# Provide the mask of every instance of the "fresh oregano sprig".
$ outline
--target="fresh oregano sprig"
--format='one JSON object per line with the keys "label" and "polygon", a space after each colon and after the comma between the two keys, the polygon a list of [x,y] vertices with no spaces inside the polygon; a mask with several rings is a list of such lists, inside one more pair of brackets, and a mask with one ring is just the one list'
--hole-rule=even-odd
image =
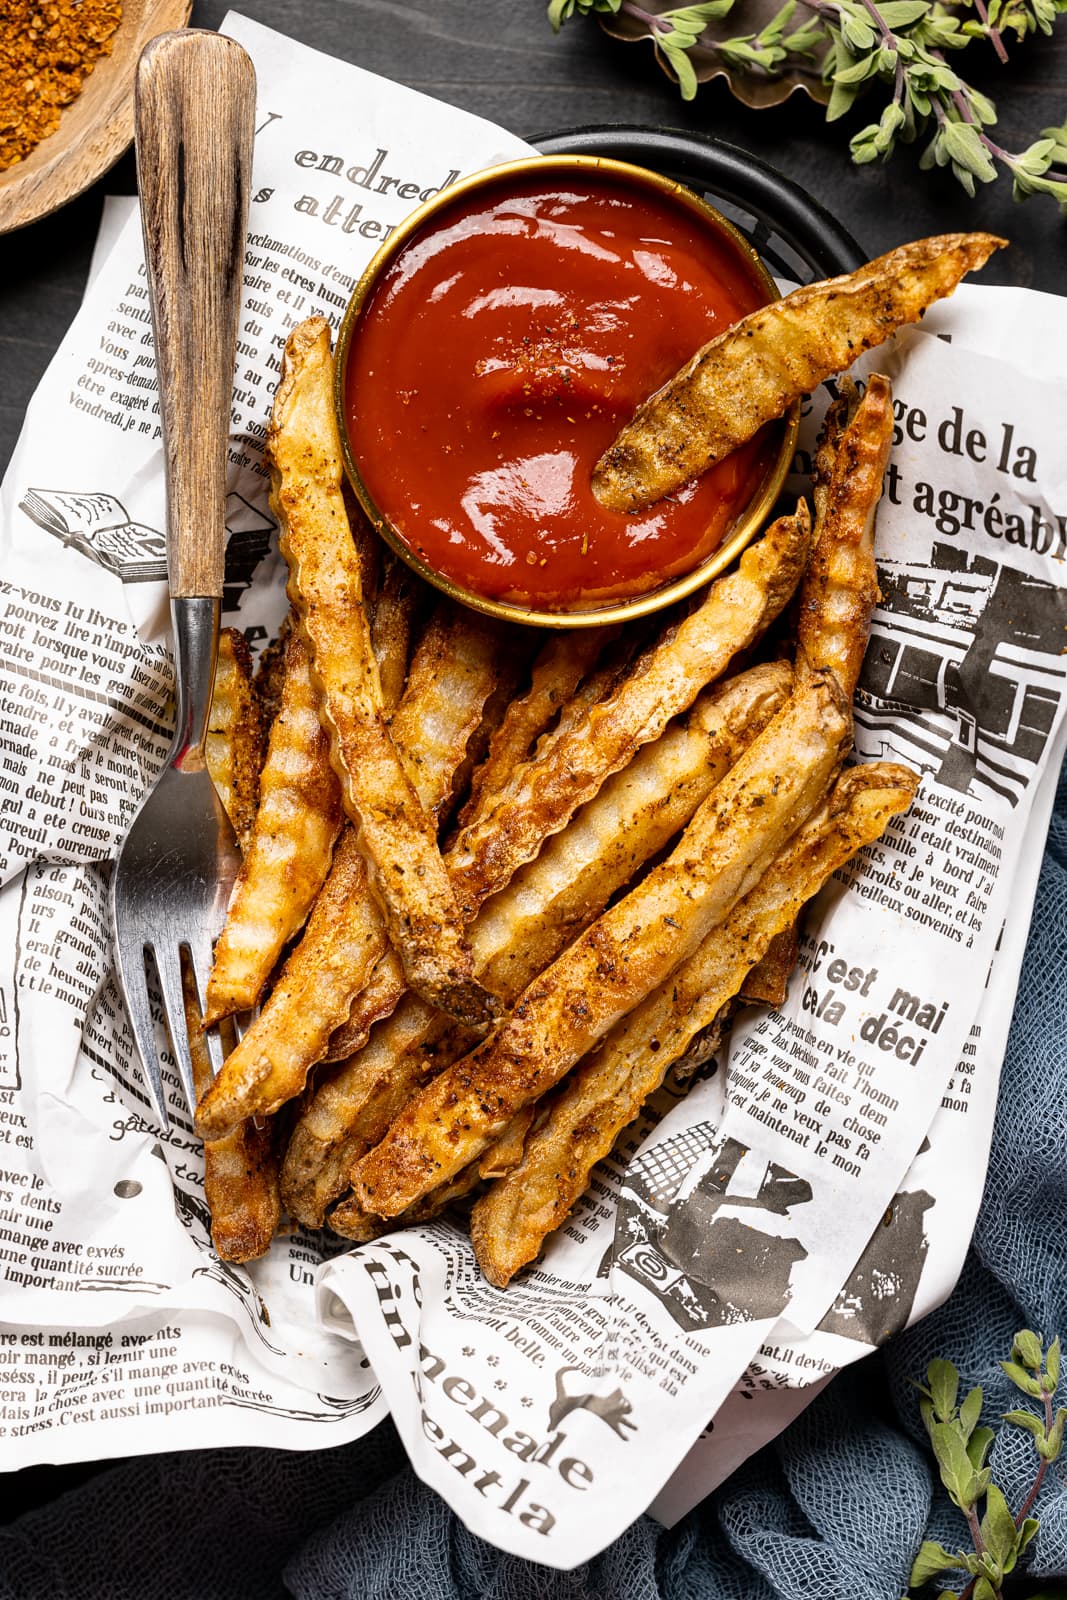
{"label": "fresh oregano sprig", "polygon": [[986,41],[1002,64],[1008,62],[1008,36],[1017,43],[1035,34],[1051,35],[1056,17],[1067,10],[1067,0],[961,0],[950,6],[935,0],[789,0],[761,31],[724,38],[706,31],[743,5],[743,0],[716,0],[655,12],[633,0],[551,0],[547,16],[557,31],[570,16],[600,13],[626,17],[642,26],[686,99],[694,98],[698,84],[692,51],[751,76],[773,79],[822,57],[822,77],[830,90],[826,116],[830,122],[847,113],[859,96],[880,86],[888,97],[877,119],[859,131],[849,143],[854,162],[861,164],[889,157],[898,142],[925,140],[920,167],[948,167],[972,196],[978,183],[993,182],[1001,167],[1011,173],[1015,199],[1038,193],[1050,195],[1067,213],[1067,125],[1046,129],[1025,149],[1012,153],[991,136],[997,120],[995,103],[964,80],[948,60],[977,40]]}
{"label": "fresh oregano sprig", "polygon": [[920,1385],[920,1410],[945,1488],[966,1519],[973,1549],[951,1552],[935,1541],[924,1541],[912,1567],[909,1583],[914,1590],[941,1573],[958,1570],[970,1577],[963,1591],[943,1591],[939,1600],[1002,1600],[1002,1586],[1039,1528],[1038,1520],[1029,1515],[1050,1465],[1062,1452],[1067,1409],[1052,1410],[1060,1373],[1060,1339],[1055,1337],[1045,1352],[1040,1337],[1029,1329],[1016,1334],[1009,1360],[1001,1363],[1003,1371],[1023,1394],[1040,1402],[1043,1410],[1020,1409],[1007,1412],[1002,1419],[1031,1433],[1038,1459],[1034,1481],[1019,1510],[1013,1515],[986,1462],[995,1431],[980,1424],[983,1397],[981,1387],[974,1387],[959,1401],[959,1372],[951,1362],[936,1359],[929,1364],[926,1385]]}

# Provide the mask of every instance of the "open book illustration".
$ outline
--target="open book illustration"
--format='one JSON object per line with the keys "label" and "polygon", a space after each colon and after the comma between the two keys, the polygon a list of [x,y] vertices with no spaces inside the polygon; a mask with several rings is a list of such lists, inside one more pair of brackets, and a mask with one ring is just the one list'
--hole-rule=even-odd
{"label": "open book illustration", "polygon": [[[166,579],[166,538],[160,530],[132,520],[118,497],[104,492],[81,493],[73,491],[28,488],[20,502],[20,508],[41,528],[128,583]],[[241,594],[250,585],[255,569],[268,550],[275,522],[235,491],[226,500],[227,547],[225,609],[236,609]]]}
{"label": "open book illustration", "polygon": [[43,529],[116,575],[125,583],[164,579],[166,575],[166,549],[164,534],[157,529],[132,521],[121,501],[114,496],[103,492],[84,493],[29,488],[20,502],[20,508]]}

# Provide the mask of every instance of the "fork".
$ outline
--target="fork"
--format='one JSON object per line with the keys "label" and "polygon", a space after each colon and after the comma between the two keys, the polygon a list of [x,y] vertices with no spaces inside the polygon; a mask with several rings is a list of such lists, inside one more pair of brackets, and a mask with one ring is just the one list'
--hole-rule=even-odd
{"label": "fork", "polygon": [[[174,1056],[190,1108],[196,1107],[183,993],[182,960],[188,959],[203,1012],[207,979],[240,858],[235,838],[206,768],[205,739],[215,671],[224,569],[226,464],[254,125],[255,77],[251,60],[237,42],[212,33],[186,29],[151,40],[138,61],[135,113],[137,168],[157,363],[167,494],[167,554],[176,683],[176,730],[166,766],[134,817],[111,876],[111,904],[117,974],[148,1089],[165,1131],[170,1124],[150,1002],[145,958],[154,959]],[[213,1068],[221,1067],[222,1045],[215,1027],[206,1034]]]}

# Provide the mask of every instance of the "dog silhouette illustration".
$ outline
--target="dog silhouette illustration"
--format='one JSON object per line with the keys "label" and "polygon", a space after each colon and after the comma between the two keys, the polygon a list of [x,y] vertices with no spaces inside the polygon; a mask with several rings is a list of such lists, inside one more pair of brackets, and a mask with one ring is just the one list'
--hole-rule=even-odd
{"label": "dog silhouette illustration", "polygon": [[635,1431],[637,1425],[630,1420],[632,1405],[618,1387],[610,1395],[600,1395],[590,1392],[568,1395],[563,1384],[568,1373],[580,1373],[581,1369],[576,1367],[564,1367],[556,1372],[556,1398],[550,1407],[548,1420],[550,1432],[556,1430],[567,1415],[576,1410],[586,1410],[604,1422],[625,1442],[627,1438],[626,1430]]}

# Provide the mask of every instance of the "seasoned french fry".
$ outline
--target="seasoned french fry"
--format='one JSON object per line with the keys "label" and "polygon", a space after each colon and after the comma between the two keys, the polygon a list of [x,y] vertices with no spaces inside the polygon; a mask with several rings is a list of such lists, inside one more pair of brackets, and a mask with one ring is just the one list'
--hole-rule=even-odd
{"label": "seasoned french fry", "polygon": [[[548,841],[538,858],[484,908],[470,932],[478,970],[507,1003],[605,908],[612,895],[688,821],[697,807],[784,703],[793,677],[785,663],[757,667],[706,693],[654,743],[641,749],[628,768],[612,778],[564,831]],[[283,1165],[283,1190],[288,1209],[308,1226],[321,1226],[326,1205],[346,1189],[353,1164],[380,1139],[410,1093],[427,1074],[425,1063],[414,1053],[433,1029],[436,1013],[409,995],[388,1023],[374,1031],[366,1048],[319,1085],[294,1130]]]}
{"label": "seasoned french fry", "polygon": [[794,514],[779,519],[743,555],[738,568],[712,583],[702,604],[682,621],[672,625],[605,699],[555,742],[543,758],[524,767],[489,812],[459,836],[449,856],[449,869],[458,897],[468,914],[508,881],[519,866],[531,859],[545,838],[561,829],[582,804],[644,744],[656,738],[672,717],[689,707],[702,688],[722,675],[733,656],[748,646],[788,602],[799,579],[810,548],[810,517],[803,502]]}
{"label": "seasoned french fry", "polygon": [[891,386],[887,378],[873,374],[833,453],[828,473],[819,472],[816,529],[811,558],[799,590],[797,672],[832,669],[845,695],[851,700],[859,676],[869,635],[871,617],[880,596],[874,550],[875,521],[893,434],[894,418]]}
{"label": "seasoned french fry", "polygon": [[272,503],[280,524],[282,549],[290,568],[290,592],[309,646],[334,767],[340,780],[345,810],[358,828],[358,841],[368,861],[369,881],[412,988],[431,1003],[476,1026],[486,1024],[496,1012],[492,997],[475,981],[456,898],[440,856],[435,835],[385,726],[380,678],[361,598],[361,575],[344,508],[340,444],[333,406],[329,325],[313,317],[295,328],[287,342],[268,437],[273,486]]}
{"label": "seasoned french fry", "polygon": [[243,852],[248,848],[257,805],[264,744],[264,726],[253,684],[250,651],[244,636],[236,629],[225,628],[221,632],[205,749],[208,770]]}
{"label": "seasoned french fry", "polygon": [[787,998],[789,978],[796,964],[799,951],[799,943],[796,927],[784,929],[772,939],[761,959],[744,978],[739,994],[743,1000],[780,1007]]}
{"label": "seasoned french fry", "polygon": [[332,851],[342,820],[340,788],[329,762],[327,741],[319,720],[318,702],[305,645],[294,630],[287,644],[285,677],[279,711],[271,729],[266,759],[260,777],[260,797],[253,831],[232,894],[225,924],[217,943],[207,990],[206,1021],[254,1007],[284,945],[301,927],[329,869]]}
{"label": "seasoned french fry", "polygon": [[777,934],[790,928],[801,907],[848,858],[883,832],[891,817],[909,806],[918,783],[917,775],[898,765],[872,764],[845,772],[827,800],[774,861],[758,883],[671,977],[623,1020],[568,1077],[542,1126],[525,1140],[522,1159],[476,1203],[471,1219],[471,1234],[479,1264],[489,1281],[504,1288],[518,1269],[536,1257],[546,1236],[560,1226],[586,1187],[594,1164],[604,1157],[697,1034],[710,1025]]}
{"label": "seasoned french fry", "polygon": [[398,1219],[388,1221],[363,1210],[351,1196],[333,1208],[328,1217],[328,1225],[333,1232],[356,1242],[368,1242],[398,1226],[430,1221],[440,1215],[451,1203],[468,1195],[478,1183],[502,1177],[521,1161],[526,1137],[536,1114],[536,1107],[530,1105],[518,1113],[498,1140],[488,1147],[480,1160],[473,1162],[453,1179],[433,1190]]}
{"label": "seasoned french fry", "polygon": [[420,598],[418,581],[410,568],[390,551],[382,556],[382,575],[371,622],[372,647],[378,664],[384,710],[389,713],[395,709],[403,695],[414,621]]}
{"label": "seasoned french fry", "polygon": [[930,303],[951,293],[965,274],[982,266],[993,252],[1008,242],[987,233],[948,234],[900,246],[852,273],[803,287],[740,320],[699,350],[680,372],[645,402],[598,463],[593,476],[594,493],[603,506],[618,511],[634,511],[655,502],[723,458],[830,375],[845,369],[864,351],[883,342],[900,326],[919,320]]}
{"label": "seasoned french fry", "polygon": [[672,854],[602,916],[528,987],[504,1023],[474,1052],[435,1078],[402,1112],[380,1144],[360,1161],[353,1174],[353,1193],[366,1210],[395,1217],[437,1184],[448,1181],[501,1134],[515,1113],[554,1085],[587,1050],[687,957],[751,887],[784,842],[815,807],[838,760],[850,727],[832,674],[817,675],[799,689],[701,806]]}
{"label": "seasoned french fry", "polygon": [[593,628],[551,635],[533,664],[529,690],[510,704],[498,732],[494,735],[484,764],[474,776],[469,797],[457,821],[460,828],[471,825],[495,799],[497,793],[518,766],[526,761],[536,740],[575,691],[612,634],[610,630]]}
{"label": "seasoned french fry", "polygon": [[[221,1261],[246,1262],[266,1254],[281,1217],[278,1170],[272,1127],[247,1121],[220,1140],[204,1142],[205,1198],[210,1212],[212,1242]],[[204,1094],[211,1083],[212,1069],[204,1037],[195,984],[190,968],[183,970],[183,996],[196,1094]]]}
{"label": "seasoned french fry", "polygon": [[[351,827],[340,837],[327,880],[312,910],[304,936],[294,950],[259,1017],[254,1020],[197,1110],[197,1125],[206,1136],[217,1136],[246,1116],[265,1114],[300,1092],[313,1065],[322,1058],[330,1035],[349,1014],[354,994],[371,982],[366,1001],[373,1010],[378,990],[371,981],[376,968],[391,960],[402,987],[402,972],[388,945],[383,919],[369,891],[367,867]],[[408,754],[408,769],[421,803],[430,814],[439,806],[495,680],[495,624],[459,608],[442,607],[423,634],[394,723],[397,745]],[[394,985],[390,982],[380,1003],[388,1010]]]}

